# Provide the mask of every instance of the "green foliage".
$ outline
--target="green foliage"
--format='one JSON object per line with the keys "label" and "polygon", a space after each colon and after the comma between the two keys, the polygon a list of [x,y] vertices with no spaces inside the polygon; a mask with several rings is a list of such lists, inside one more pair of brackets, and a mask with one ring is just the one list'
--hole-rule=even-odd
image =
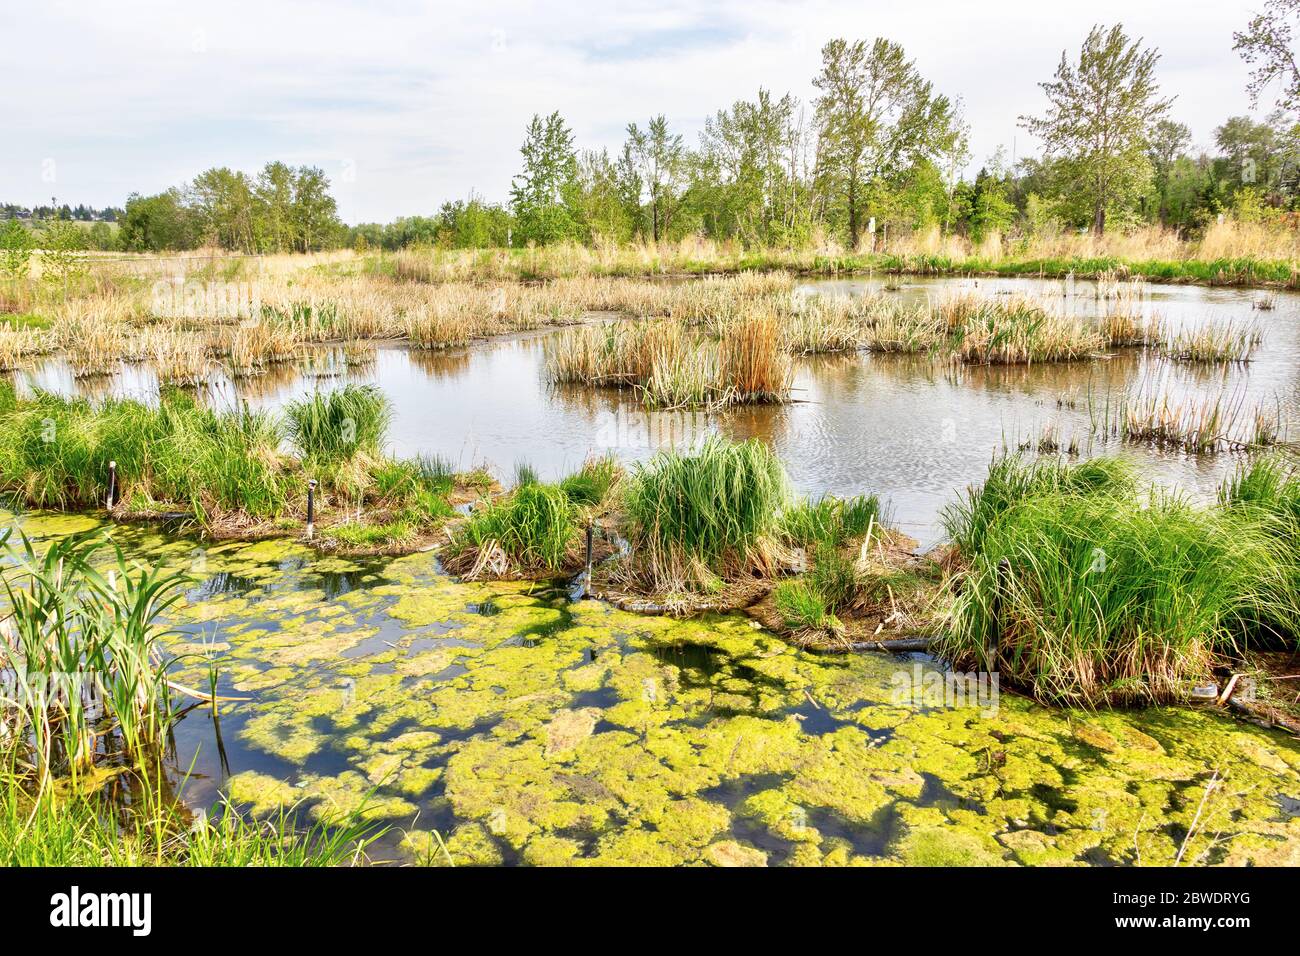
{"label": "green foliage", "polygon": [[40,259],[43,279],[50,283],[63,283],[80,278],[86,272],[86,262],[82,252],[85,248],[85,235],[72,221],[56,220],[46,224],[40,239]]}
{"label": "green foliage", "polygon": [[816,631],[834,627],[837,623],[817,590],[800,578],[779,583],[773,591],[774,605],[788,627],[796,631]]}
{"label": "green foliage", "polygon": [[15,219],[9,219],[0,228],[0,277],[9,280],[19,280],[27,277],[34,243],[31,232]]}
{"label": "green foliage", "polygon": [[1044,116],[1022,118],[1023,126],[1044,142],[1047,155],[1054,159],[1058,193],[1082,204],[1090,216],[1092,228],[1099,234],[1104,231],[1108,213],[1129,209],[1149,186],[1152,170],[1146,153],[1148,130],[1168,113],[1171,100],[1160,98],[1154,72],[1159,54],[1129,39],[1119,24],[1107,30],[1095,25],[1082,46],[1077,64],[1063,57],[1053,80],[1041,84],[1050,104]]}
{"label": "green foliage", "polygon": [[559,487],[574,504],[580,506],[595,506],[602,503],[621,474],[621,468],[614,458],[608,456],[588,460],[579,471],[567,477],[560,482]]}
{"label": "green foliage", "polygon": [[[113,570],[106,576],[92,564],[97,553],[111,542],[102,536],[73,535],[55,540],[39,557],[25,537],[15,548],[6,531],[0,541],[5,551],[1,582],[9,610],[5,640],[0,640],[0,673],[25,677],[0,703],[0,716],[7,732],[0,740],[0,754],[34,768],[37,777],[66,774],[77,776],[108,757],[113,742],[125,756],[142,766],[148,754],[159,754],[175,716],[157,617],[181,597],[182,575],[130,565],[115,544]],[[103,716],[94,713],[95,700],[102,700]],[[41,685],[42,679],[63,680],[59,685]]]}
{"label": "green foliage", "polygon": [[766,444],[752,439],[737,444],[713,435],[693,454],[685,455],[673,450],[661,451],[647,462],[635,465],[623,502],[632,530],[635,556],[660,584],[707,583],[705,571],[720,574],[755,559],[765,540],[779,531],[779,515],[789,498],[789,484],[783,466]]}
{"label": "green foliage", "polygon": [[807,583],[821,598],[830,611],[838,612],[850,605],[857,596],[860,580],[852,559],[844,554],[842,550],[831,544],[822,542],[814,549],[812,567],[807,576]]}
{"label": "green foliage", "polygon": [[40,392],[28,401],[17,401],[10,386],[0,390],[0,489],[39,507],[73,508],[102,506],[106,499],[110,461],[117,461],[120,495],[159,509],[166,503],[191,511],[202,521],[214,512],[241,511],[255,517],[274,517],[284,510],[290,494],[290,484],[280,469],[277,450],[281,436],[279,421],[262,412],[215,413],[181,392],[165,392],[157,408],[131,400],[110,399],[100,404]]}
{"label": "green foliage", "polygon": [[462,549],[471,548],[480,554],[498,546],[515,566],[531,570],[557,571],[563,566],[567,552],[577,532],[576,508],[557,486],[532,483],[518,488],[506,498],[495,501],[473,514],[459,534],[458,543]]}
{"label": "green foliage", "polygon": [[64,790],[46,787],[33,792],[23,775],[11,766],[0,764],[0,866],[22,867],[177,866],[187,867],[342,866],[364,863],[366,849],[387,830],[364,822],[365,805],[314,824],[304,831],[295,828],[296,808],[282,808],[267,819],[249,820],[226,800],[197,818],[165,786],[157,769],[129,776],[131,802],[116,804],[107,795],[83,787]]}
{"label": "green foliage", "polygon": [[842,499],[827,495],[815,500],[806,500],[786,510],[781,517],[782,530],[786,538],[798,546],[809,547],[823,542],[838,547],[866,535],[873,524],[878,531],[883,519],[881,505],[877,496],[858,496]]}
{"label": "green foliage", "polygon": [[1293,548],[1300,547],[1300,474],[1295,465],[1279,455],[1258,457],[1241,467],[1225,480],[1219,491],[1219,501],[1229,508],[1253,512],[1275,529],[1279,535],[1288,538]]}
{"label": "green foliage", "polygon": [[577,156],[573,144],[573,135],[557,111],[544,118],[535,114],[528,126],[521,151],[524,163],[521,173],[515,178],[511,188],[511,203],[516,222],[514,241],[519,244],[536,243],[540,245],[579,238],[580,227],[571,209],[573,190],[578,174]]}
{"label": "green foliage", "polygon": [[359,453],[379,456],[392,416],[391,405],[380,389],[372,385],[349,385],[339,389],[316,393],[310,398],[288,403],[285,408],[289,438],[307,460],[323,465],[335,465],[350,460]]}
{"label": "green foliage", "polygon": [[[1259,521],[1215,507],[1200,509],[1174,497],[1154,497],[1149,501],[1117,489],[1075,495],[1060,488],[1037,488],[997,516],[978,540],[978,550],[968,553],[969,569],[959,577],[950,625],[939,651],[946,656],[997,668],[1004,676],[1043,700],[1089,704],[1183,699],[1193,681],[1208,679],[1214,655],[1238,651],[1256,634],[1284,635],[1293,627],[1297,609],[1295,561]],[[996,639],[997,661],[984,659]],[[1009,563],[1005,579],[997,567],[1003,559]]]}
{"label": "green foliage", "polygon": [[869,46],[863,41],[830,40],[822,49],[822,70],[813,81],[820,93],[816,101],[816,118],[820,136],[818,174],[828,199],[843,211],[850,248],[856,248],[865,220],[864,209],[871,192],[911,162],[958,153],[962,134],[953,103],[945,96],[936,94],[898,44],[879,37]]}
{"label": "green foliage", "polygon": [[1051,493],[1061,493],[1080,496],[1128,494],[1137,486],[1132,465],[1124,459],[1099,457],[1072,465],[1057,459],[1030,460],[1020,455],[1008,455],[994,461],[985,482],[980,487],[968,489],[960,500],[945,507],[942,516],[945,532],[961,554],[971,556],[981,552],[988,529],[1004,512],[1025,500]]}

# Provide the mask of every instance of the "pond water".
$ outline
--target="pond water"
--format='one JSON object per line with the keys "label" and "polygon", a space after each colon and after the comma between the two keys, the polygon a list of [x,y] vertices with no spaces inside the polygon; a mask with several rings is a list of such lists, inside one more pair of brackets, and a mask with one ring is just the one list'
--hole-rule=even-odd
{"label": "pond water", "polygon": [[[187,802],[203,808],[224,793],[254,814],[289,805],[310,818],[366,805],[369,818],[394,828],[373,848],[377,862],[437,862],[436,830],[458,863],[722,864],[1111,864],[1187,862],[1300,864],[1300,747],[1289,737],[1187,707],[1092,713],[1043,708],[986,684],[945,684],[942,669],[920,655],[819,657],[796,649],[737,615],[686,621],[638,616],[529,584],[455,583],[426,555],[363,562],[323,557],[293,542],[211,543],[118,525],[111,533],[131,556],[189,572],[195,582],[170,617],[180,682],[204,687],[210,663],[221,668],[220,693],[247,699],[225,704],[218,723],[205,707],[188,714],[175,730],[174,767]],[[93,517],[2,516],[39,540],[98,527]]]}
{"label": "pond water", "polygon": [[[1300,295],[1277,292],[1274,310],[1255,310],[1264,294],[1249,290],[1147,285],[1143,307],[1162,316],[1168,329],[1231,321],[1256,323],[1264,338],[1250,363],[1213,367],[1166,362],[1152,353],[1128,348],[1094,361],[1027,366],[955,367],[923,357],[861,354],[804,357],[797,361],[793,404],[749,407],[713,412],[644,412],[631,391],[550,386],[544,376],[544,340],[546,333],[479,343],[467,348],[428,353],[383,346],[370,350],[318,349],[306,361],[236,384],[223,379],[213,384],[209,398],[217,404],[274,407],[313,391],[349,382],[378,384],[394,403],[391,449],[399,455],[438,453],[465,468],[484,463],[508,483],[517,462],[526,461],[547,481],[575,469],[591,454],[611,452],[626,461],[642,459],[663,445],[687,443],[711,432],[766,439],[785,462],[797,489],[808,494],[879,494],[891,506],[894,523],[927,546],[940,540],[940,511],[962,488],[980,481],[994,452],[1052,431],[1063,443],[1075,439],[1084,455],[1105,449],[1090,437],[1093,414],[1126,391],[1228,396],[1247,405],[1263,404],[1288,424],[1300,417]],[[912,302],[968,289],[993,295],[1021,292],[1048,297],[1087,317],[1100,309],[1095,282],[946,279],[891,279],[886,293]],[[1207,497],[1236,461],[1232,454],[1202,457],[1132,446],[1121,450],[1140,459],[1150,478]],[[147,398],[157,395],[157,381],[146,367],[126,366],[100,389]],[[804,282],[798,294],[855,295],[884,290],[881,279]],[[65,391],[81,387],[59,363],[53,361],[29,377],[29,383]]]}
{"label": "pond water", "polygon": [[[189,714],[176,729],[174,763],[188,802],[204,807],[225,793],[254,813],[291,803],[311,817],[367,803],[369,816],[394,828],[375,848],[380,860],[418,863],[436,857],[436,830],[459,863],[1169,863],[1179,855],[1201,862],[1300,864],[1300,749],[1291,738],[1191,708],[1089,713],[1042,708],[1013,695],[948,683],[940,665],[920,655],[820,657],[797,650],[738,615],[683,621],[634,615],[533,584],[455,583],[427,555],[359,561],[324,557],[292,542],[214,543],[120,526],[111,531],[132,557],[187,570],[196,582],[171,617],[182,682],[205,686],[209,662],[220,667],[222,693],[248,699],[226,705],[219,724],[203,709]],[[506,480],[520,460],[553,479],[609,450],[628,461],[713,431],[770,440],[803,493],[879,493],[900,526],[927,545],[938,541],[941,506],[982,476],[993,453],[1052,427],[1088,450],[1089,403],[1145,384],[1273,402],[1287,421],[1300,409],[1300,297],[1279,292],[1275,310],[1254,311],[1254,292],[1153,285],[1146,304],[1173,325],[1233,319],[1258,322],[1265,336],[1253,362],[1212,371],[1171,364],[1131,349],[1090,363],[958,369],[917,357],[845,355],[798,359],[795,403],[707,413],[644,413],[630,392],[550,387],[542,374],[544,333],[429,354],[386,345],[367,351],[321,348],[302,363],[250,381],[214,383],[211,401],[269,407],[342,382],[378,383],[394,402],[392,449],[396,454],[438,453],[465,467],[486,462]],[[1152,478],[1207,496],[1235,460],[1128,448]],[[979,280],[979,291],[1056,295],[1085,314],[1098,308],[1092,284]],[[92,518],[25,515],[6,519],[41,539],[96,526]],[[128,366],[96,388],[148,399],[158,386],[147,367]],[[886,293],[918,299],[976,285],[974,280],[901,280]],[[55,361],[28,377],[28,383],[68,391],[87,388]],[[808,282],[807,294],[863,294],[881,282]],[[1217,780],[1192,838],[1187,835],[1211,780]]]}

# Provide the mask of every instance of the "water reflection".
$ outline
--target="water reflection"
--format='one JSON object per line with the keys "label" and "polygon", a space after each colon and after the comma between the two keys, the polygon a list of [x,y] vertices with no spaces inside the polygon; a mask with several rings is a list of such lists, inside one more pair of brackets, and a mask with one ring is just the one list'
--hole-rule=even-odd
{"label": "water reflection", "polygon": [[[220,376],[203,392],[214,405],[274,408],[315,391],[351,382],[379,384],[394,403],[391,450],[398,455],[440,454],[463,468],[484,464],[506,479],[518,461],[528,461],[543,479],[554,479],[578,467],[589,455],[610,452],[626,461],[641,460],[663,446],[688,444],[714,432],[765,439],[783,456],[798,490],[811,494],[879,492],[890,500],[897,523],[927,544],[939,538],[939,509],[966,485],[979,480],[994,452],[1050,433],[1067,444],[1073,439],[1084,452],[1100,450],[1090,437],[1092,422],[1126,390],[1204,396],[1222,393],[1243,404],[1265,403],[1288,423],[1300,418],[1300,295],[1279,292],[1274,310],[1256,311],[1257,291],[1180,286],[1148,286],[1139,307],[1173,329],[1209,322],[1255,322],[1264,336],[1252,362],[1218,367],[1167,362],[1150,351],[1122,349],[1094,361],[1023,366],[958,366],[920,356],[857,354],[798,358],[792,403],[784,406],[750,406],[722,412],[645,412],[631,390],[551,386],[544,378],[544,333],[444,350],[409,350],[397,345],[305,348],[302,361],[273,367],[267,374],[235,381]],[[1095,317],[1105,306],[1095,283],[1008,279],[891,279],[888,294],[913,303],[967,289],[995,295],[1017,292],[1058,298],[1079,315]],[[123,365],[105,381],[79,380],[58,360],[23,376],[25,387],[157,399],[157,378],[145,365]],[[1198,459],[1167,451],[1130,447],[1153,477],[1200,494],[1210,494],[1233,457]],[[887,283],[882,278],[803,282],[800,294],[860,295],[882,292]]]}

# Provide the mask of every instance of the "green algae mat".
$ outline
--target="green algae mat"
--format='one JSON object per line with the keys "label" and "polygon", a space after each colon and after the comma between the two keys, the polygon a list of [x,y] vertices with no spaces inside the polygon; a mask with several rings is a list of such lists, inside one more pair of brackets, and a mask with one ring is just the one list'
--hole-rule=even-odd
{"label": "green algae mat", "polygon": [[[1179,708],[1088,713],[1044,708],[1008,693],[958,707],[899,688],[942,677],[939,665],[925,658],[878,655],[820,657],[798,651],[739,615],[682,621],[631,614],[535,585],[460,583],[441,573],[429,555],[363,562],[324,557],[292,542],[213,543],[116,526],[110,532],[131,557],[188,571],[196,582],[170,618],[178,681],[203,688],[215,663],[222,693],[248,699],[225,704],[218,724],[204,708],[187,715],[176,730],[176,771],[188,802],[204,807],[225,793],[254,815],[289,807],[316,819],[364,805],[367,817],[392,827],[373,855],[388,862],[473,864],[778,865],[1300,864],[1300,743],[1215,713]],[[29,516],[14,521],[31,537],[47,538],[96,526],[93,518]]]}

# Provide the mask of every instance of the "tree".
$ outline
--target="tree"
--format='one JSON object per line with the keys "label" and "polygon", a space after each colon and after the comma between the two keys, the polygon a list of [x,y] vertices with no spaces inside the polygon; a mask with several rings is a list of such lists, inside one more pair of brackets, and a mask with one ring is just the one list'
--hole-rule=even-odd
{"label": "tree", "polygon": [[25,279],[29,270],[30,258],[34,244],[31,232],[15,219],[8,219],[0,230],[0,276],[10,280]]}
{"label": "tree", "polygon": [[651,119],[645,131],[640,130],[635,122],[627,126],[628,137],[625,152],[633,166],[638,182],[643,185],[648,194],[652,240],[657,241],[667,232],[678,205],[683,174],[685,150],[681,134],[670,134],[665,116],[661,114]]}
{"label": "tree", "polygon": [[130,195],[119,226],[119,243],[122,249],[136,251],[189,250],[198,244],[202,229],[198,214],[184,203],[184,198],[179,190],[173,189],[153,196]]}
{"label": "tree", "polygon": [[1234,49],[1240,52],[1244,61],[1254,66],[1247,89],[1251,97],[1252,105],[1258,106],[1261,95],[1268,87],[1276,82],[1282,86],[1276,106],[1288,112],[1300,112],[1300,72],[1292,46],[1295,26],[1300,22],[1300,0],[1267,0],[1264,12],[1252,17],[1244,31],[1234,32]]}
{"label": "tree", "polygon": [[1091,208],[1092,229],[1099,235],[1104,233],[1108,209],[1129,207],[1151,180],[1151,168],[1145,153],[1148,130],[1168,112],[1171,100],[1159,98],[1154,70],[1160,54],[1153,49],[1141,49],[1141,40],[1130,42],[1119,24],[1107,30],[1095,26],[1084,41],[1077,64],[1070,63],[1064,51],[1053,80],[1039,84],[1048,97],[1048,111],[1041,117],[1020,117],[1021,125],[1043,140],[1047,157],[1058,160],[1055,168],[1061,178],[1062,192]]}
{"label": "tree", "polygon": [[826,191],[844,210],[850,244],[856,246],[861,231],[863,207],[871,187],[889,171],[902,169],[947,149],[958,132],[955,110],[949,98],[936,95],[898,44],[879,37],[869,47],[862,41],[831,40],[822,49],[823,67],[813,84],[822,92],[815,102],[819,134],[819,176]]}
{"label": "tree", "polygon": [[575,212],[581,227],[584,241],[591,242],[601,239],[620,242],[630,239],[639,217],[630,217],[620,189],[619,170],[606,150],[585,150],[579,155],[576,185],[573,191]]}
{"label": "tree", "polygon": [[303,253],[327,247],[339,240],[344,227],[338,218],[336,201],[329,191],[329,181],[322,169],[316,167],[302,166],[293,171],[292,190],[291,221],[294,239],[292,248]]}
{"label": "tree", "polygon": [[83,276],[87,267],[85,257],[82,253],[85,248],[85,237],[81,228],[69,219],[60,218],[47,222],[40,238],[40,258],[42,270],[42,278],[51,283],[68,281]]}
{"label": "tree", "polygon": [[1155,199],[1150,211],[1157,220],[1163,224],[1170,225],[1169,182],[1174,164],[1191,145],[1191,133],[1186,125],[1167,119],[1160,119],[1152,127],[1148,136],[1147,155],[1153,171]]}
{"label": "tree", "polygon": [[577,158],[573,143],[573,135],[557,111],[544,118],[535,114],[527,128],[521,152],[524,162],[523,170],[512,181],[511,202],[518,226],[516,238],[522,242],[548,243],[578,238],[579,226],[569,204],[578,175]]}
{"label": "tree", "polygon": [[804,162],[804,129],[796,114],[797,101],[789,94],[777,99],[761,88],[755,101],[742,100],[706,119],[700,138],[703,163],[697,169],[704,173],[696,187],[708,200],[715,230],[738,235],[747,242],[767,243],[794,229],[801,197],[796,183]]}
{"label": "tree", "polygon": [[253,183],[246,174],[223,167],[207,170],[195,178],[190,190],[190,201],[197,211],[204,230],[204,240],[218,245],[223,249],[256,252],[256,231],[253,204],[254,192]]}
{"label": "tree", "polygon": [[265,251],[283,252],[296,248],[298,239],[294,211],[295,174],[293,169],[283,162],[268,162],[258,175],[254,192],[254,199],[258,207],[256,217],[259,248]]}

